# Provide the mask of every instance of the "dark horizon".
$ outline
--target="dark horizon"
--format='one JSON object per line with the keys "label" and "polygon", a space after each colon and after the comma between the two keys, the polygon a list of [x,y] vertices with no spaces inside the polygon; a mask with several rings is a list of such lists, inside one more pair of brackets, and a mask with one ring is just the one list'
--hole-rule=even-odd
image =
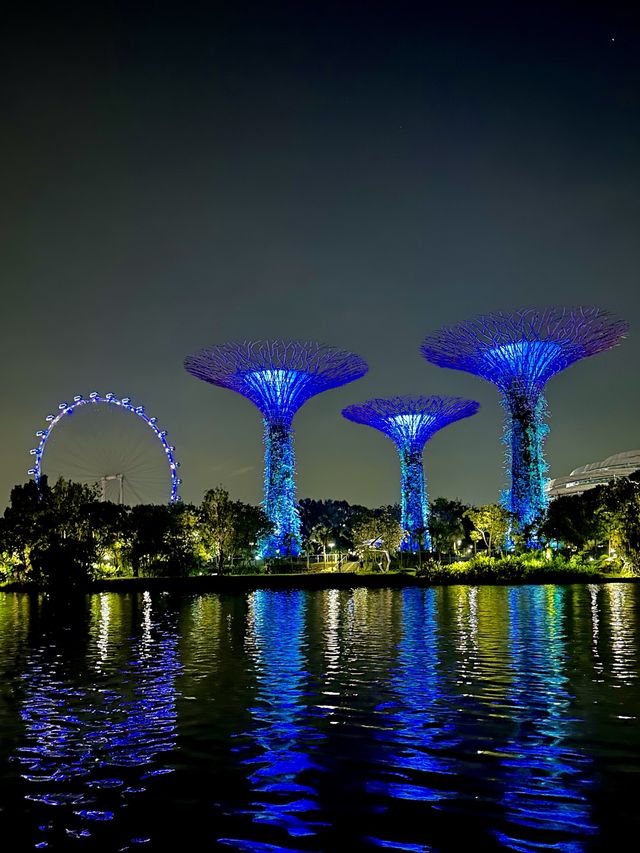
{"label": "dark horizon", "polygon": [[639,445],[640,395],[636,393],[639,357],[640,183],[640,9],[629,4],[599,4],[586,10],[566,3],[529,11],[503,4],[458,6],[454,12],[416,2],[368,3],[169,4],[135,7],[121,3],[13,8],[2,33],[4,63],[2,251],[5,422],[0,495],[6,503],[12,484],[26,481],[36,432],[60,401],[95,390],[130,396],[158,418],[177,448],[184,500],[199,502],[205,489],[221,484],[237,499],[258,504],[262,496],[262,426],[254,407],[238,395],[197,382],[183,370],[183,357],[203,347],[236,339],[287,338],[313,340],[356,352],[371,365],[364,379],[309,400],[295,419],[298,497],[343,499],[373,507],[398,501],[399,474],[392,442],[343,420],[341,408],[376,396],[446,394],[480,401],[480,414],[435,436],[424,452],[429,493],[476,503],[494,502],[504,484],[502,417],[496,390],[478,378],[426,364],[418,351],[423,337],[432,330],[485,312],[541,305],[599,305],[631,322],[631,332],[621,347],[578,364],[549,382],[550,432],[546,445],[551,477]]}

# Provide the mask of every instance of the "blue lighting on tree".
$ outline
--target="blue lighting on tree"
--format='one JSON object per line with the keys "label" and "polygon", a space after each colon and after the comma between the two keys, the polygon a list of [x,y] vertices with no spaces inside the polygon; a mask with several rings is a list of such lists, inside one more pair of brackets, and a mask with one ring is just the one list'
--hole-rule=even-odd
{"label": "blue lighting on tree", "polygon": [[429,335],[422,344],[421,352],[428,361],[441,366],[473,373],[495,384],[500,391],[507,416],[504,439],[507,446],[507,463],[511,476],[510,488],[505,494],[505,505],[513,514],[518,530],[526,534],[529,544],[535,544],[537,527],[546,508],[545,483],[546,464],[544,460],[543,443],[548,430],[545,422],[546,406],[544,388],[549,379],[575,362],[616,346],[624,337],[628,324],[611,316],[598,308],[580,307],[572,309],[521,310],[510,314],[499,313],[484,315],[464,323],[442,329]]}
{"label": "blue lighting on tree", "polygon": [[401,524],[407,535],[401,546],[402,550],[416,552],[422,548],[431,549],[431,541],[429,531],[429,511],[423,464],[423,452],[426,442],[437,432],[449,424],[476,413],[479,407],[476,402],[450,397],[412,397],[406,396],[387,399],[377,398],[345,408],[342,413],[344,417],[354,422],[370,426],[384,433],[394,442],[400,459],[401,475]]}
{"label": "blue lighting on tree", "polygon": [[264,558],[295,556],[301,554],[301,530],[295,495],[295,464],[292,421],[297,411],[312,396],[362,377],[368,369],[367,365],[358,355],[310,342],[276,341],[258,341],[226,344],[205,349],[185,359],[185,369],[198,378],[215,385],[233,390],[251,400],[261,412],[264,422],[265,463],[264,508],[274,530],[259,543],[259,555]]}

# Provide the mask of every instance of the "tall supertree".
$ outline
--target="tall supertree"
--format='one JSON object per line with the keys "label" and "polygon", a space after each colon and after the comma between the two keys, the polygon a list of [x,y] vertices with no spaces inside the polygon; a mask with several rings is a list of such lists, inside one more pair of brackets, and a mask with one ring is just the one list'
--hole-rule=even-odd
{"label": "tall supertree", "polygon": [[575,362],[616,346],[624,336],[629,325],[596,307],[522,309],[513,313],[496,313],[480,316],[467,322],[442,329],[426,337],[421,347],[422,356],[436,365],[473,373],[495,384],[500,391],[506,416],[504,441],[507,445],[507,463],[511,473],[511,487],[505,494],[505,505],[513,514],[517,528],[535,538],[535,528],[547,505],[544,488],[546,467],[543,452],[543,442],[547,432],[544,388],[549,379]]}
{"label": "tall supertree", "polygon": [[346,407],[342,413],[345,418],[380,430],[394,442],[400,458],[401,472],[401,523],[408,536],[401,546],[403,550],[414,552],[424,546],[430,551],[431,543],[428,529],[429,511],[423,464],[423,452],[425,444],[435,433],[451,423],[475,414],[480,406],[476,402],[450,397],[401,396],[388,399],[377,398]]}
{"label": "tall supertree", "polygon": [[265,486],[264,509],[273,526],[273,532],[258,545],[262,557],[298,555],[301,549],[300,524],[295,497],[295,478],[292,421],[297,410],[311,397],[332,388],[340,386],[362,377],[369,370],[366,362],[357,355],[313,342],[276,341],[233,342],[204,349],[185,359],[185,369],[197,378],[238,392],[255,404],[263,416],[265,452]]}

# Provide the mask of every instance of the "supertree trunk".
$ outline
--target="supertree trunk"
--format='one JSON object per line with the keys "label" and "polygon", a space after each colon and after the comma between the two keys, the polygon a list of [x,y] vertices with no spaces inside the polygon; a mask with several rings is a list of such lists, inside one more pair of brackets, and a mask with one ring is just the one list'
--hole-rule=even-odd
{"label": "supertree trunk", "polygon": [[414,553],[424,548],[430,551],[431,543],[428,527],[428,506],[422,456],[422,451],[399,449],[401,468],[401,525],[409,534],[408,539],[404,540],[401,546],[401,550]]}
{"label": "supertree trunk", "polygon": [[260,542],[259,549],[262,557],[297,556],[301,553],[301,527],[295,499],[295,462],[293,444],[293,430],[290,424],[285,422],[265,420],[264,442],[265,446],[265,489],[264,510],[274,528],[272,532]]}
{"label": "supertree trunk", "polygon": [[535,539],[535,530],[548,506],[544,490],[546,466],[543,450],[543,444],[548,428],[544,421],[546,410],[546,403],[542,393],[534,397],[517,391],[505,394],[503,400],[507,415],[505,438],[508,447],[507,456],[511,469],[511,487],[508,493],[508,508],[514,515],[517,528]]}

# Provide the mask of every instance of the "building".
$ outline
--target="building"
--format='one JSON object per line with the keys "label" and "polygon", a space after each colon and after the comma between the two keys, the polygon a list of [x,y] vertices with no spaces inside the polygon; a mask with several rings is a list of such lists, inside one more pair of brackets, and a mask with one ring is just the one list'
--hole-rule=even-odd
{"label": "building", "polygon": [[615,479],[622,477],[627,477],[633,473],[640,470],[640,450],[635,450],[618,453],[608,457],[602,461],[591,463],[574,469],[569,475],[549,480],[546,486],[546,492],[549,500],[564,495],[576,495],[596,486],[606,484]]}

